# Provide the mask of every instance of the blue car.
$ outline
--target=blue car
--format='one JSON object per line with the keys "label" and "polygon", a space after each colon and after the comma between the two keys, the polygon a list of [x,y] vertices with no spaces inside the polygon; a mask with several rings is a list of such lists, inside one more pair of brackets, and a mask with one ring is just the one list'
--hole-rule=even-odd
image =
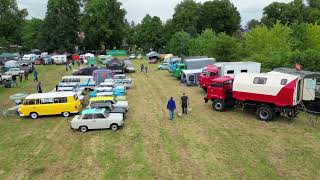
{"label": "blue car", "polygon": [[107,96],[125,96],[125,91],[124,87],[114,87],[116,88],[108,87],[98,87],[97,89],[96,87],[94,91],[90,93],[90,97]]}

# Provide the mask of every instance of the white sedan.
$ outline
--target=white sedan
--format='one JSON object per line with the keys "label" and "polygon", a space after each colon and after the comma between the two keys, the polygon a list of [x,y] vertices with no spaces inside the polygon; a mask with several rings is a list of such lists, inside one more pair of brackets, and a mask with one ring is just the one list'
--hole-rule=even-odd
{"label": "white sedan", "polygon": [[103,129],[111,129],[114,131],[118,130],[119,127],[124,125],[123,116],[123,114],[119,113],[107,113],[106,109],[88,109],[83,111],[82,111],[81,115],[78,115],[73,118],[71,122],[71,129],[75,129],[78,130],[83,133],[87,132],[88,130]]}

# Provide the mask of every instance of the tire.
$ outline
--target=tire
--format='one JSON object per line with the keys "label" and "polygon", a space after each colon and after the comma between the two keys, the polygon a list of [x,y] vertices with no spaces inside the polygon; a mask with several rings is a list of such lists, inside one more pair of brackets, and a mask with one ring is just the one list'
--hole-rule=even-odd
{"label": "tire", "polygon": [[62,115],[64,117],[69,117],[70,115],[70,113],[68,112],[63,112]]}
{"label": "tire", "polygon": [[273,120],[274,116],[274,114],[272,110],[268,107],[262,106],[263,107],[259,107],[256,112],[256,115],[259,120],[264,121],[269,121]]}
{"label": "tire", "polygon": [[214,100],[212,105],[214,110],[221,112],[223,112],[225,109],[225,102],[222,100],[217,99],[215,100]]}
{"label": "tire", "polygon": [[86,126],[81,126],[80,128],[79,126],[79,131],[83,133],[87,132],[88,131],[88,127]]}
{"label": "tire", "polygon": [[34,112],[32,112],[31,114],[30,112],[30,117],[33,119],[37,119],[38,118],[38,114]]}
{"label": "tire", "polygon": [[118,130],[118,125],[117,124],[113,124],[110,126],[111,130],[116,131]]}

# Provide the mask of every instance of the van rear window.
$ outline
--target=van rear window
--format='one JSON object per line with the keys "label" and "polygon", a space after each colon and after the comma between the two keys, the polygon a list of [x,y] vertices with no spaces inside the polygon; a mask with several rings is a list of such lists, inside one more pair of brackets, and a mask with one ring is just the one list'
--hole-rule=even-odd
{"label": "van rear window", "polygon": [[265,85],[267,82],[267,78],[260,77],[256,77],[255,79],[254,77],[254,82],[252,83],[257,84]]}

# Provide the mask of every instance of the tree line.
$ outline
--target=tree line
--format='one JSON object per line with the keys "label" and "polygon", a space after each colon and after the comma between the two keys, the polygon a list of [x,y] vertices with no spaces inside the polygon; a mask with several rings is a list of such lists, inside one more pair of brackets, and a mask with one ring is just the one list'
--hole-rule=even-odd
{"label": "tree line", "polygon": [[[26,21],[27,12],[25,9],[19,10],[15,0],[0,0],[0,48],[12,44],[21,44],[25,50],[37,48],[48,52],[58,51],[62,52],[69,51],[74,51],[76,47],[83,50],[107,48],[107,49],[120,48],[124,43],[137,51],[144,52],[152,49],[164,53],[171,53],[182,56],[190,56],[203,55],[214,57],[219,61],[239,61],[248,60],[262,62],[264,68],[271,69],[275,67],[284,66],[292,67],[296,63],[300,63],[304,69],[319,71],[320,67],[317,62],[320,56],[320,27],[318,23],[320,19],[320,0],[294,0],[289,3],[274,2],[263,9],[263,16],[261,20],[252,20],[248,22],[245,28],[241,28],[241,17],[236,7],[228,0],[213,0],[200,3],[193,0],[184,0],[175,6],[173,17],[164,22],[157,16],[146,15],[140,23],[126,21],[126,10],[122,8],[122,4],[116,0],[48,0],[46,16],[43,20],[34,18]],[[80,33],[84,31],[84,37]]]}

